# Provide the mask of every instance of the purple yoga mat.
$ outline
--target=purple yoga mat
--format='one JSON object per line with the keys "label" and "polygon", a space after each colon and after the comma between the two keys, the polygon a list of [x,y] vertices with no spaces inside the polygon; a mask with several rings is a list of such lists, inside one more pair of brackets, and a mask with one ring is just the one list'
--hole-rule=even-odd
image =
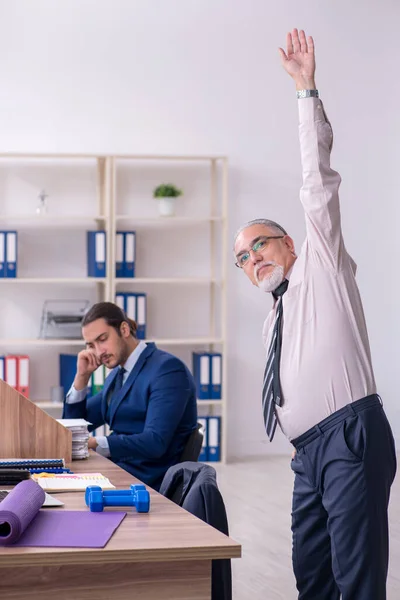
{"label": "purple yoga mat", "polygon": [[42,509],[37,515],[14,546],[59,547],[74,547],[101,548],[105,546],[126,515],[126,512],[109,511],[94,513],[87,511],[71,511]]}
{"label": "purple yoga mat", "polygon": [[81,547],[100,548],[105,546],[126,515],[126,512],[108,511],[100,513],[94,513],[87,511],[73,511],[40,509],[44,501],[45,494],[42,488],[32,480],[26,480],[19,483],[0,504],[0,545],[43,547]]}
{"label": "purple yoga mat", "polygon": [[0,545],[4,545],[13,544],[18,541],[20,537],[31,522],[38,513],[45,499],[45,492],[34,480],[24,480],[17,484],[15,487],[0,504]]}

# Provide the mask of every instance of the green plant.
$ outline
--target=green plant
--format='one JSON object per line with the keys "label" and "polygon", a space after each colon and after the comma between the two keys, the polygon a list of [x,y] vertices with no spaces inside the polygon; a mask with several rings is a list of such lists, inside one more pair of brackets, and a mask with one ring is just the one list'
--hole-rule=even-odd
{"label": "green plant", "polygon": [[181,196],[183,192],[175,186],[172,184],[162,184],[155,188],[155,189],[153,193],[154,198],[169,197],[176,197]]}

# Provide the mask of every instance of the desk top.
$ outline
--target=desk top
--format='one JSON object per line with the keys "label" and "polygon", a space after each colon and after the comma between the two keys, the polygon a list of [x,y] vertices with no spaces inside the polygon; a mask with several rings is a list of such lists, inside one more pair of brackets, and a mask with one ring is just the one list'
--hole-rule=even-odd
{"label": "desk top", "polygon": [[[174,561],[179,560],[203,560],[241,557],[241,546],[231,539],[192,515],[149,487],[151,497],[150,512],[140,514],[128,507],[117,508],[128,513],[104,549],[79,548],[42,548],[0,547],[0,566],[87,564],[97,563]],[[127,488],[133,483],[142,483],[107,459],[91,451],[89,459],[73,462],[69,466],[73,472],[101,472],[118,488]],[[90,510],[85,504],[83,492],[70,492],[66,493],[51,493],[63,501],[66,505],[53,510]]]}

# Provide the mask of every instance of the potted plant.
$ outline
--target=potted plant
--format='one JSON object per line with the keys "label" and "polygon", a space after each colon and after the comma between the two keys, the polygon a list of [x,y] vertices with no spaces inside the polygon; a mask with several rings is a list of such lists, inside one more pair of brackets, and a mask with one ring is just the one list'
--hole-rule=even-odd
{"label": "potted plant", "polygon": [[175,199],[183,193],[182,191],[172,184],[161,184],[154,189],[153,196],[159,201],[159,209],[160,215],[165,216],[172,216],[176,213],[174,212],[175,204]]}

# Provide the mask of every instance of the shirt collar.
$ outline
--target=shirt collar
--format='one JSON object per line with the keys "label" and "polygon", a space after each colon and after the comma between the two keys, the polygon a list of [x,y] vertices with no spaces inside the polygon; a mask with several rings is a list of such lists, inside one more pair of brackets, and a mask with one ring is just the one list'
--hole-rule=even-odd
{"label": "shirt collar", "polygon": [[290,280],[290,276],[291,276],[294,264],[293,264],[285,276],[285,280],[286,278],[289,282]]}
{"label": "shirt collar", "polygon": [[127,375],[129,375],[139,358],[142,352],[146,349],[147,345],[142,339],[133,351],[129,356],[124,366]]}

